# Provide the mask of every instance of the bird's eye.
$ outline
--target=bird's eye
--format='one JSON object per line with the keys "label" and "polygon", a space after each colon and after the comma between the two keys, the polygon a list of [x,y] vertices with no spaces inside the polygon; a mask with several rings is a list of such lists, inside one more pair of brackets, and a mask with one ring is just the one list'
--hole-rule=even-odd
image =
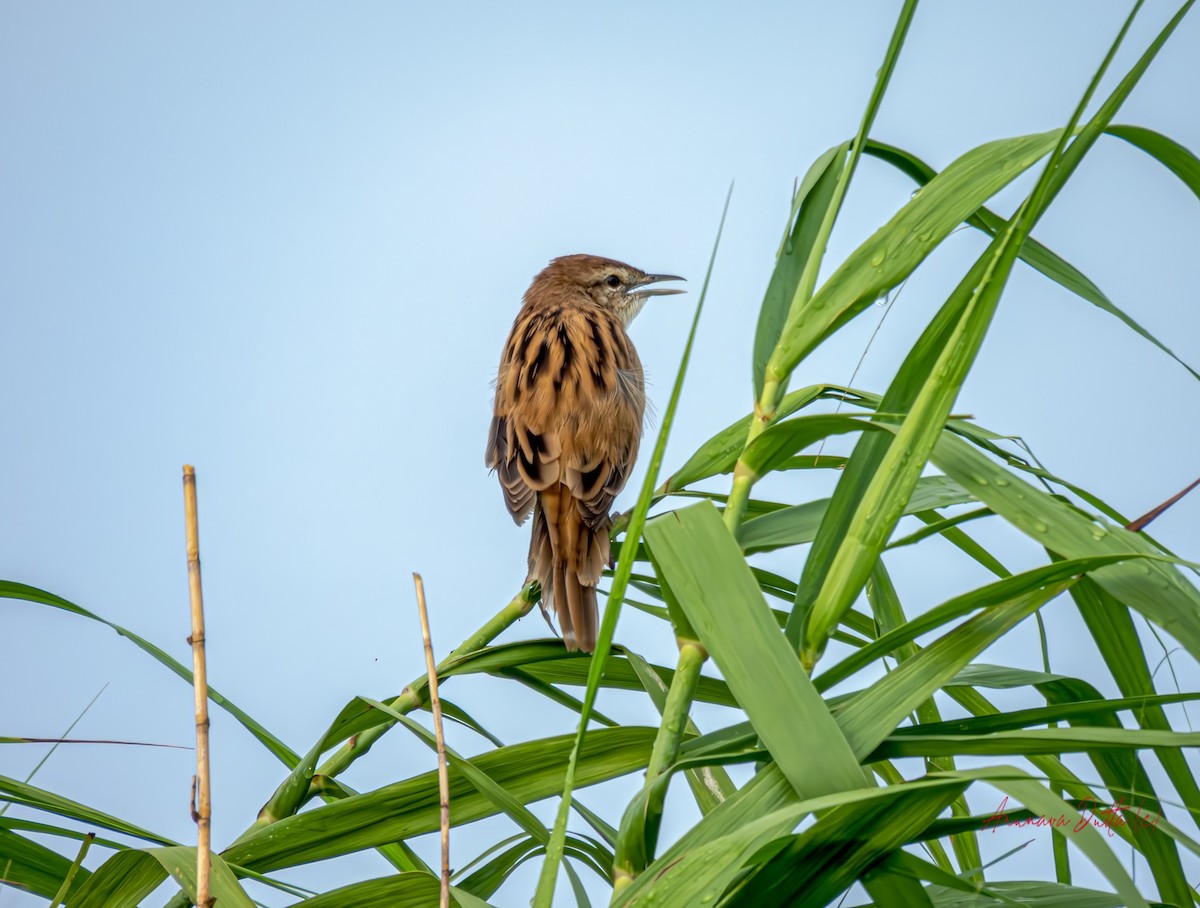
{"label": "bird's eye", "polygon": [[620,286],[621,282],[620,278],[614,274],[608,276],[605,280],[605,282],[609,287],[614,288]]}

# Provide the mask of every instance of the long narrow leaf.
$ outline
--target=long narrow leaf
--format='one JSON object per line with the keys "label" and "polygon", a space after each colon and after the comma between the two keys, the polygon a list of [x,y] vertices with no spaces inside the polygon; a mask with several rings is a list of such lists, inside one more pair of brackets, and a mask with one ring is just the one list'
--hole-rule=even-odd
{"label": "long narrow leaf", "polygon": [[[258,830],[221,854],[228,863],[263,871],[329,858],[397,841],[440,828],[436,772],[429,772],[373,791],[341,800],[287,818]],[[574,736],[567,735],[514,745],[480,754],[471,761],[525,805],[560,791],[567,759],[572,749]],[[592,730],[577,763],[577,785],[585,786],[639,770],[646,765],[654,735],[653,728],[625,727]],[[452,767],[450,771],[452,823],[458,825],[498,813],[498,808]]]}
{"label": "long narrow leaf", "polygon": [[[1112,554],[1161,556],[1161,552],[1139,534],[1086,518],[1070,506],[1032,486],[997,465],[966,442],[948,434],[939,439],[931,458],[940,469],[962,482],[977,498],[1022,531],[1066,559]],[[1200,659],[1200,593],[1174,566],[1154,558],[1139,558],[1135,562],[1115,564],[1096,571],[1091,577],[1103,588],[1171,633],[1195,657]]]}
{"label": "long narrow leaf", "polygon": [[785,378],[806,355],[834,329],[909,276],[935,248],[988,199],[1052,150],[1062,134],[1060,129],[1045,133],[993,141],[967,152],[944,169],[880,229],[854,251],[801,309],[792,311],[768,367],[774,376]]}
{"label": "long narrow leaf", "polygon": [[781,770],[800,796],[809,797],[862,785],[862,774],[851,748],[782,636],[739,549],[711,502],[702,503],[663,515],[646,525],[646,539],[685,613]]}
{"label": "long narrow leaf", "polygon": [[[0,580],[0,597],[37,603],[59,609],[91,620],[109,627],[119,635],[129,640],[190,685],[192,681],[192,671],[160,648],[133,632],[69,601],[52,593],[21,583]],[[233,716],[259,742],[290,769],[300,760],[297,754],[234,703],[210,686],[208,690],[210,700]]]}
{"label": "long narrow leaf", "polygon": [[[1195,377],[1200,378],[1200,374],[1105,295],[1089,278],[1031,237],[1027,237],[1019,254],[1021,259],[1044,275],[1088,302],[1118,318],[1134,331],[1174,359]],[[1109,126],[1106,133],[1122,138],[1156,158],[1171,170],[1195,193],[1200,197],[1200,163],[1190,151],[1169,138],[1151,130],[1134,126]],[[918,157],[897,147],[872,141],[866,149],[866,153],[892,164],[923,186],[936,176],[936,171]],[[993,235],[1004,226],[1004,219],[982,206],[965,222]]]}
{"label": "long narrow leaf", "polygon": [[766,363],[776,345],[790,306],[814,248],[822,224],[828,215],[838,181],[845,166],[850,142],[829,149],[815,161],[802,181],[794,199],[789,221],[790,231],[786,233],[760,310],[754,343],[753,372],[755,400],[761,395]]}

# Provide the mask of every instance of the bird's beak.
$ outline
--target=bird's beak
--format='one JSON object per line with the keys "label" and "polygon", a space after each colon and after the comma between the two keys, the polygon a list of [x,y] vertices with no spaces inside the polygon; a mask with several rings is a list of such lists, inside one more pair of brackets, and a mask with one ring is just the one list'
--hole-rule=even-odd
{"label": "bird's beak", "polygon": [[671,275],[651,274],[645,276],[644,280],[630,287],[626,292],[626,296],[636,295],[642,297],[679,294],[687,291],[680,288],[670,288],[650,287],[649,285],[665,281],[686,281],[682,277]]}

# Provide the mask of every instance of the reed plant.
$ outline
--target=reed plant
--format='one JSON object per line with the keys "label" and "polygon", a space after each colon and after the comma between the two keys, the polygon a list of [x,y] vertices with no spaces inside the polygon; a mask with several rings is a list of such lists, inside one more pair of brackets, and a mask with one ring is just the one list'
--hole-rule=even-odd
{"label": "reed plant", "polygon": [[[851,888],[876,906],[1108,905],[1194,904],[1200,790],[1186,755],[1200,735],[1173,727],[1168,706],[1200,698],[1200,692],[1161,692],[1137,628],[1144,621],[1174,639],[1186,659],[1200,658],[1200,598],[1193,564],[1155,542],[1145,527],[1089,491],[1045,470],[1020,445],[953,409],[1019,261],[1025,263],[1174,356],[1075,267],[1034,239],[1037,224],[1098,142],[1122,141],[1147,154],[1200,196],[1200,159],[1150,128],[1115,124],[1119,110],[1193,3],[1185,2],[1125,74],[1110,72],[1139,2],[1061,128],[981,144],[937,172],[915,155],[871,137],[917,3],[905,3],[856,134],[817,158],[797,185],[751,350],[754,410],[730,421],[669,473],[661,469],[707,291],[707,278],[639,497],[616,524],[616,560],[595,655],[568,654],[556,639],[494,644],[497,635],[536,606],[538,590],[530,584],[437,664],[437,680],[451,697],[458,676],[483,675],[498,688],[517,683],[578,713],[578,724],[555,735],[464,754],[446,749],[452,826],[505,814],[514,834],[459,860],[450,897],[463,908],[487,905],[526,860],[542,861],[533,905],[549,906],[564,874],[579,905],[591,905],[583,877],[602,879],[614,906],[816,906],[839,904]],[[412,717],[429,707],[428,677],[419,677],[391,700],[351,700],[304,755],[295,753],[222,694],[209,692],[285,769],[254,823],[213,857],[212,891],[220,908],[251,904],[247,880],[273,886],[310,906],[427,906],[438,903],[439,878],[408,842],[440,830],[439,782],[432,771],[357,793],[341,777],[383,735],[406,729],[433,746],[433,735]],[[0,877],[72,908],[135,906],[170,877],[179,885],[175,906],[195,898],[196,850],[26,783],[0,778],[0,799],[48,814],[45,824],[0,818]],[[874,391],[825,382],[791,388],[811,352],[906,281],[951,233],[965,226],[987,235],[987,244],[913,344],[887,387]],[[1055,601],[1074,610],[1078,645],[1095,648],[1094,678],[986,664],[980,656],[1019,627]],[[869,161],[911,176],[919,190],[835,267],[824,256],[854,174]],[[938,543],[995,576],[924,611],[902,601],[887,566],[897,548],[919,551]],[[1051,825],[1054,879],[996,880],[985,865],[979,837],[1000,822]],[[289,885],[286,868],[373,849],[395,872],[318,894]],[[631,605],[654,616],[679,647],[675,666],[655,665],[613,639],[621,609]],[[53,819],[61,816],[120,837],[85,842],[112,855],[94,872],[29,837],[33,832],[82,838]],[[1027,537],[1045,554],[1036,566],[1012,573],[974,531],[990,522]],[[602,689],[636,691],[662,715],[657,727],[618,724],[593,708]],[[601,813],[575,795],[588,785],[641,773],[636,796]],[[687,787],[695,822],[673,841],[660,842],[671,785]],[[830,478],[828,498],[765,500],[755,492],[768,476],[775,492],[801,489],[800,474]],[[52,593],[5,581],[0,594],[105,621]],[[1033,187],[1008,216],[987,208],[989,200],[1028,173]],[[189,670],[125,627],[116,630],[189,682]],[[1072,882],[1081,856],[1108,882],[1104,893]],[[967,795],[984,789],[1005,806],[1000,814],[973,813]],[[721,705],[726,723],[702,731],[693,706]],[[447,714],[495,742],[490,726],[447,702]],[[557,820],[548,827],[529,805],[558,797]],[[785,552],[790,572],[766,571],[758,554]],[[835,435],[853,440],[847,457],[822,452]],[[1005,709],[991,699],[1001,687],[1020,705]],[[1149,869],[1135,883],[1125,852]]]}

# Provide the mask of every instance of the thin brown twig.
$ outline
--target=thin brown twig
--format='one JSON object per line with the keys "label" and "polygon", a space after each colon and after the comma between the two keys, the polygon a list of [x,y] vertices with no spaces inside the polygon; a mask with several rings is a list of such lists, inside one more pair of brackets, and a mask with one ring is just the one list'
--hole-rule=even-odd
{"label": "thin brown twig", "polygon": [[429,694],[430,706],[433,717],[437,756],[440,804],[441,850],[442,859],[441,868],[440,908],[450,908],[450,891],[449,832],[450,825],[448,772],[436,666],[434,658],[422,577],[414,571],[413,576],[420,619],[429,684]]}
{"label": "thin brown twig", "polygon": [[1125,529],[1135,532],[1141,531],[1151,522],[1193,490],[1200,485],[1200,477],[1184,489],[1166,501],[1127,525]]}
{"label": "thin brown twig", "polygon": [[196,905],[200,908],[211,908],[214,901],[210,894],[211,854],[211,802],[209,748],[208,688],[206,675],[205,636],[198,534],[197,502],[194,467],[190,465],[183,466],[188,576],[192,630],[188,642],[192,647],[196,737],[197,772],[193,784],[193,816],[198,828]]}

